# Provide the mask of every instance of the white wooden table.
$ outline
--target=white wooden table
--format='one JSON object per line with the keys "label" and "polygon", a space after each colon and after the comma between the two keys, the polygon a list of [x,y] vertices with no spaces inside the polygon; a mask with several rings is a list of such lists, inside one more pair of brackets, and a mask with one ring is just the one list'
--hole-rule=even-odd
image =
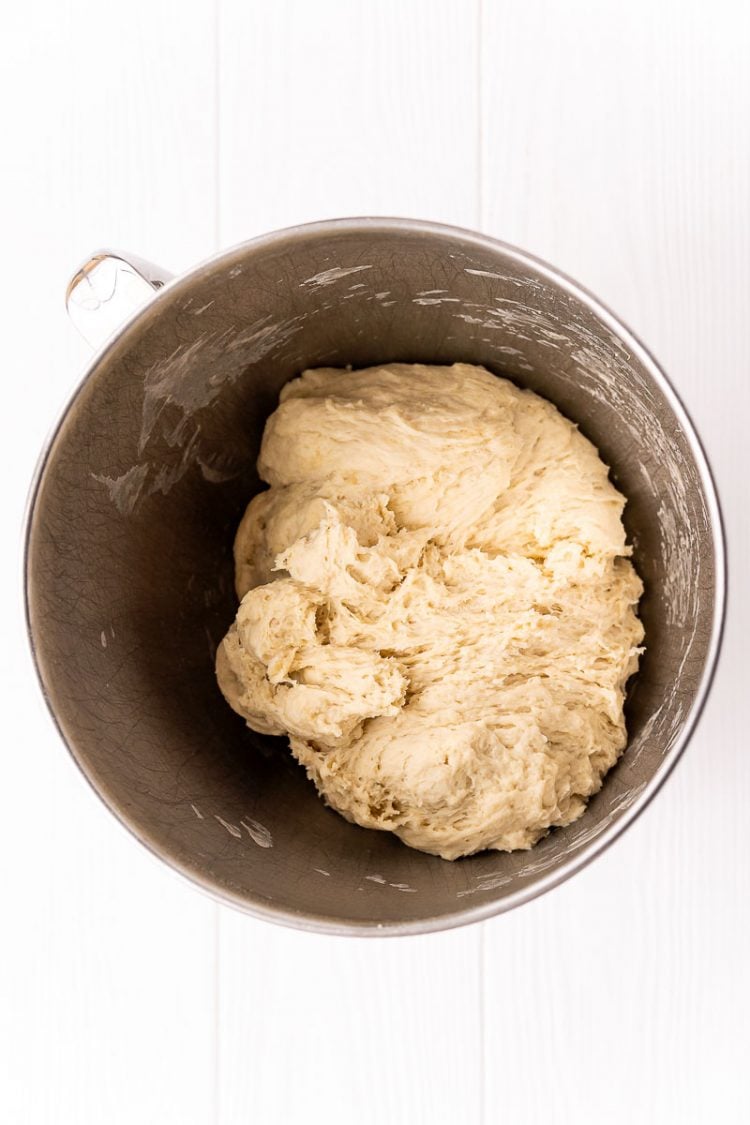
{"label": "white wooden table", "polygon": [[[3,62],[0,71],[4,426],[2,440],[2,781],[0,818],[3,907],[0,928],[0,1120],[11,1125],[285,1125],[289,1123],[583,1125],[733,1125],[750,1121],[750,887],[748,702],[748,417],[750,413],[750,16],[743,0],[329,0],[100,0],[30,0],[3,15]],[[717,474],[729,528],[734,582],[722,668],[700,730],[666,790],[622,841],[586,871],[541,900],[481,926],[419,939],[347,941],[285,931],[216,906],[157,864],[120,829],[83,783],[51,728],[30,671],[20,609],[18,546],[27,485],[40,443],[88,358],[66,317],[61,296],[69,273],[84,255],[101,244],[131,250],[178,271],[223,246],[298,221],[351,214],[408,215],[480,228],[546,257],[597,292],[633,326],[663,361],[699,425]]]}

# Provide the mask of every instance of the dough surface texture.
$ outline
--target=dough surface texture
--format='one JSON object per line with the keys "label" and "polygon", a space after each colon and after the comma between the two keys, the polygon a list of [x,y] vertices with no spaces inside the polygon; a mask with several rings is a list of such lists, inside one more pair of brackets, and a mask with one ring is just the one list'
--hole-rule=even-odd
{"label": "dough surface texture", "polygon": [[217,655],[217,680],[229,704],[258,732],[288,735],[292,750],[327,803],[357,825],[391,831],[413,847],[451,859],[485,849],[528,849],[553,826],[566,825],[580,816],[625,747],[624,689],[637,667],[643,631],[635,610],[643,587],[631,563],[621,517],[624,504],[594,446],[546,400],[478,367],[391,364],[362,370],[310,369],[285,386],[265,429],[257,469],[270,488],[250,501],[235,540],[236,583],[241,605]]}

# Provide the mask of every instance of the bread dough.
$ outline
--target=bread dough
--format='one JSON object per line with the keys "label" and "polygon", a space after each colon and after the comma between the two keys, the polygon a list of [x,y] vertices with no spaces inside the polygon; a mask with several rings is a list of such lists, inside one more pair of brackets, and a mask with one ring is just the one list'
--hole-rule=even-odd
{"label": "bread dough", "polygon": [[264,432],[257,470],[271,487],[251,500],[237,533],[235,551],[239,611],[217,654],[218,682],[228,702],[255,731],[289,735],[292,750],[328,804],[358,825],[392,831],[410,846],[451,859],[485,849],[528,849],[552,827],[578,818],[627,744],[622,700],[627,679],[636,670],[643,633],[635,608],[643,587],[631,563],[621,516],[624,504],[594,446],[546,400],[478,367],[391,364],[358,371],[311,369],[285,387]]}

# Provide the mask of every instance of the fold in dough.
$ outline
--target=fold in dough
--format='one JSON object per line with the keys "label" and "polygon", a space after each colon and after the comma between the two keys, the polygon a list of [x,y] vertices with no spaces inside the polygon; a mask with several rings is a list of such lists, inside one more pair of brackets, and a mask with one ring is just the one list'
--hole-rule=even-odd
{"label": "fold in dough", "polygon": [[258,732],[289,735],[291,748],[328,804],[359,825],[393,832],[410,846],[451,859],[485,849],[528,849],[553,826],[575,821],[627,744],[622,702],[627,679],[636,670],[643,633],[635,609],[643,587],[629,559],[621,517],[624,504],[594,446],[548,402],[479,367],[392,364],[359,371],[309,370],[286,386],[265,430],[257,469],[270,488],[251,500],[237,533],[235,551],[239,611],[216,656],[219,685],[229,704]]}

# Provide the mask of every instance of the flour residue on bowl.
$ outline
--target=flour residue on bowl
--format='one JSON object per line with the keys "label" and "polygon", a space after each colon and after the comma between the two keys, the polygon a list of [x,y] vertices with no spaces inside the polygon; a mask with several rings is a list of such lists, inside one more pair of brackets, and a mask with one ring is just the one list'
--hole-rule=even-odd
{"label": "flour residue on bowl", "polygon": [[[238,825],[228,821],[218,814],[214,814],[214,817],[231,836],[237,839],[243,839],[243,827],[252,841],[259,847],[266,849],[273,847],[273,840],[270,830],[258,821],[245,815],[240,821]],[[198,817],[204,819],[193,804],[193,809]]]}
{"label": "flour residue on bowl", "polygon": [[269,829],[256,820],[246,817],[239,822],[256,845],[262,848],[269,848],[273,847],[273,842],[271,833]]}
{"label": "flour residue on bowl", "polygon": [[190,469],[198,468],[206,482],[218,484],[235,478],[242,469],[241,464],[227,460],[226,454],[203,442],[199,414],[217,398],[225,385],[238,379],[250,364],[257,362],[284,345],[302,330],[309,313],[302,313],[280,320],[265,315],[246,327],[203,332],[189,343],[181,343],[167,356],[153,363],[143,375],[143,393],[137,462],[116,477],[100,471],[91,473],[91,478],[106,488],[109,497],[121,514],[131,515],[138,511],[143,501],[157,494],[167,495]]}
{"label": "flour residue on bowl", "polygon": [[308,286],[314,288],[323,288],[329,286],[342,279],[353,274],[372,269],[372,265],[355,265],[346,267],[337,266],[328,268],[302,281],[299,286]]}

